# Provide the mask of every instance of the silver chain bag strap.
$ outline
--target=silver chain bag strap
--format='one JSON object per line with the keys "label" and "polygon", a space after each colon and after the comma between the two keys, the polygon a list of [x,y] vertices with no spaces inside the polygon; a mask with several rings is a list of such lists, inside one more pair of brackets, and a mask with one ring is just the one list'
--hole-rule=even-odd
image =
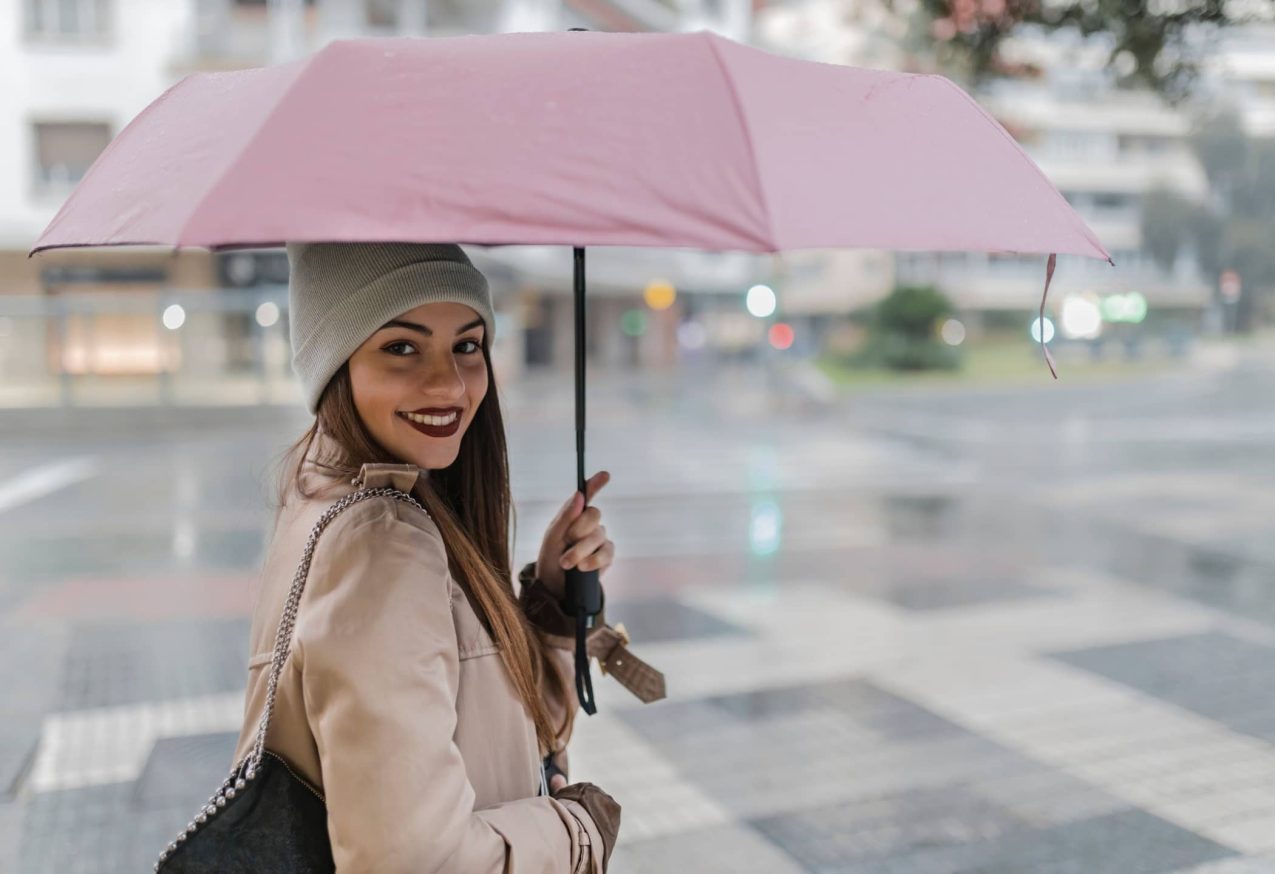
{"label": "silver chain bag strap", "polygon": [[267,686],[265,709],[258,726],[255,743],[186,828],[161,853],[153,869],[166,874],[233,874],[267,871],[277,874],[311,874],[335,871],[327,829],[326,805],[322,793],[295,773],[282,758],[264,747],[276,697],[278,680],[289,651],[299,603],[317,543],[323,531],[344,509],[371,498],[386,497],[426,510],[412,495],[391,487],[361,488],[338,500],[324,512],[311,531],[295,575],[277,629]]}

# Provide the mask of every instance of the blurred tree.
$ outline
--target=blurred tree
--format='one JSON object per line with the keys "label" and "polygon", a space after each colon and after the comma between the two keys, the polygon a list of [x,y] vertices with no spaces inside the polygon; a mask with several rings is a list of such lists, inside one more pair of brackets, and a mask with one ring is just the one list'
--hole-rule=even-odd
{"label": "blurred tree", "polygon": [[1275,294],[1275,156],[1275,140],[1248,138],[1235,111],[1224,108],[1198,114],[1190,141],[1209,179],[1211,197],[1200,204],[1164,188],[1151,192],[1143,202],[1142,231],[1146,247],[1160,266],[1170,268],[1183,245],[1194,249],[1204,274],[1217,286],[1222,271],[1233,270],[1240,275],[1243,290],[1236,315],[1236,325],[1241,331],[1251,328],[1258,313],[1270,307],[1269,298]]}
{"label": "blurred tree", "polygon": [[[1049,32],[1071,28],[1086,36],[1105,34],[1112,42],[1110,62],[1126,84],[1144,83],[1175,103],[1187,95],[1198,71],[1199,50],[1193,43],[1195,38],[1217,27],[1271,19],[1275,14],[1275,0],[917,0],[940,65],[975,83],[991,75],[1020,75],[1032,71],[1006,63],[1000,54],[1001,42],[1020,24],[1036,25]],[[906,0],[882,0],[892,9],[903,6]]]}
{"label": "blurred tree", "polygon": [[960,358],[956,349],[942,342],[938,336],[940,321],[953,313],[954,309],[949,299],[934,286],[898,286],[874,307],[864,358],[868,364],[899,370],[951,369],[959,366]]}
{"label": "blurred tree", "polygon": [[906,285],[897,287],[877,304],[875,325],[884,331],[897,333],[914,340],[931,339],[935,334],[939,320],[951,314],[953,309],[948,298],[931,285],[916,286]]}
{"label": "blurred tree", "polygon": [[1186,245],[1194,245],[1198,222],[1212,218],[1206,207],[1184,196],[1175,190],[1161,187],[1148,192],[1143,201],[1142,226],[1143,246],[1160,268],[1167,270],[1172,269],[1181,249]]}

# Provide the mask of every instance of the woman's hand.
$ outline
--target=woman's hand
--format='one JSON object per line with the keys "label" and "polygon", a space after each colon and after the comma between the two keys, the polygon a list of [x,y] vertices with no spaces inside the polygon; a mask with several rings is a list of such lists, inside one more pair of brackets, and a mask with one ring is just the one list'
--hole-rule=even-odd
{"label": "woman's hand", "polygon": [[546,758],[546,773],[549,775],[548,786],[550,794],[554,794],[560,789],[564,788],[569,783],[565,774],[553,761],[551,756]]}
{"label": "woman's hand", "polygon": [[565,570],[575,566],[582,570],[599,570],[599,579],[613,561],[615,546],[606,536],[606,527],[600,524],[601,512],[596,506],[585,507],[610,480],[609,472],[601,471],[586,480],[584,500],[578,489],[560,510],[547,529],[537,561],[536,576],[556,597],[561,598],[565,595]]}
{"label": "woman's hand", "polygon": [[[601,863],[602,871],[606,871],[612,851],[616,843],[621,819],[621,808],[614,798],[593,783],[582,782],[567,785],[552,794],[560,800],[567,799],[574,801],[582,806],[594,822],[602,841]],[[596,860],[598,851],[595,845],[593,852]]]}

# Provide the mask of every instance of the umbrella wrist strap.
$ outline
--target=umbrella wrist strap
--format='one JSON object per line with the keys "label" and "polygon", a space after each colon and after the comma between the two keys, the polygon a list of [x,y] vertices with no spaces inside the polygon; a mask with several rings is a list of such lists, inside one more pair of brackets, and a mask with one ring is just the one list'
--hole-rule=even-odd
{"label": "umbrella wrist strap", "polygon": [[596,709],[590,673],[589,656],[587,650],[588,622],[588,612],[578,607],[575,612],[575,677],[577,696],[581,707],[588,715],[596,714]]}

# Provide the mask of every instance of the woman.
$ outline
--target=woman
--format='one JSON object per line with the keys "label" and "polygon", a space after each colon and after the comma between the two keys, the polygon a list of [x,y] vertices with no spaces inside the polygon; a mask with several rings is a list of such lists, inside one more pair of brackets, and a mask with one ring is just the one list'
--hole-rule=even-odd
{"label": "woman", "polygon": [[[325,796],[332,851],[338,872],[604,872],[617,836],[620,806],[592,783],[566,784],[566,749],[578,703],[572,683],[572,620],[560,609],[565,567],[606,570],[615,555],[596,507],[581,508],[609,480],[605,471],[590,478],[584,500],[577,491],[550,525],[536,562],[523,569],[521,595],[513,595],[507,522],[511,508],[504,429],[489,360],[494,319],[486,280],[457,246],[425,244],[289,244],[292,359],[316,422],[292,449],[281,486],[279,515],[255,600],[246,711],[234,761],[249,753],[265,703],[267,674],[282,607],[311,529],[326,507],[358,487],[392,486],[415,497],[428,513],[387,496],[364,500],[341,512],[317,541],[265,744]],[[599,617],[589,651],[630,666],[618,634]],[[547,753],[558,772],[546,786],[541,763]]]}

